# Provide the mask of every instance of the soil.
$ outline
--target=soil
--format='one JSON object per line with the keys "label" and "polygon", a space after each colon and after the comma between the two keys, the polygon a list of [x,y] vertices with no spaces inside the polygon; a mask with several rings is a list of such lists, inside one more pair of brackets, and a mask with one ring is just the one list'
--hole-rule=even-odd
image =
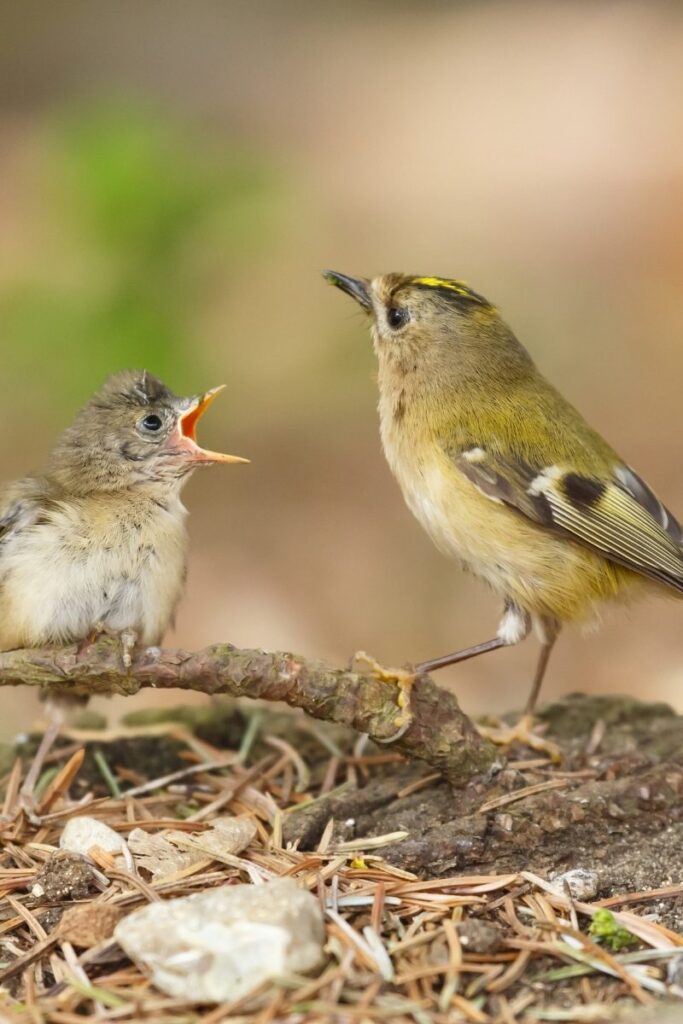
{"label": "soil", "polygon": [[[516,767],[513,757],[531,755],[512,751],[508,766],[492,778],[455,791],[440,779],[409,795],[400,794],[431,774],[429,769],[417,763],[393,765],[375,773],[367,782],[326,797],[288,816],[285,837],[306,849],[315,847],[329,819],[334,817],[336,836],[342,840],[406,830],[408,838],[384,849],[385,860],[418,874],[433,877],[462,873],[532,871],[544,876],[579,868],[597,872],[599,896],[663,887],[683,880],[683,719],[664,704],[646,705],[630,698],[571,696],[541,712],[548,736],[564,751],[561,767]],[[567,786],[514,800],[515,791],[554,779],[565,781]],[[683,900],[660,907],[675,928],[683,926]],[[490,811],[481,811],[490,801],[509,796],[512,801]]]}

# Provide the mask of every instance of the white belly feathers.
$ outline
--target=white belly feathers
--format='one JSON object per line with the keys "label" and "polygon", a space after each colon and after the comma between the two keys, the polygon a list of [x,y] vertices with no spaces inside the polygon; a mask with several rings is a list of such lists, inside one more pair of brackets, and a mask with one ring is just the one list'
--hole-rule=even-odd
{"label": "white belly feathers", "polygon": [[[185,570],[185,510],[179,500],[173,509],[161,508],[155,502],[133,521],[122,506],[108,514],[86,505],[55,508],[37,524],[19,530],[4,541],[0,558],[0,647],[61,642],[82,638],[101,625],[115,631],[132,628],[144,644],[159,643],[171,619],[181,589]],[[159,530],[159,517],[163,517],[165,529]]]}

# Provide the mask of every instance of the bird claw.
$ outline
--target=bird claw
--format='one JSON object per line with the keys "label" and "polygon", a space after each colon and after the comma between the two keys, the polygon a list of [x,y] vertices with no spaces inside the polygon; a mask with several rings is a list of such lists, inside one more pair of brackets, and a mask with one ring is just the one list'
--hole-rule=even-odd
{"label": "bird claw", "polygon": [[382,744],[392,744],[401,738],[411,726],[414,717],[411,707],[411,691],[419,675],[413,671],[382,666],[378,661],[364,651],[357,651],[351,659],[351,666],[353,670],[358,662],[366,666],[379,681],[398,686],[397,705],[400,710],[393,723],[397,727],[397,731],[388,737],[380,739],[375,737],[375,742]]}
{"label": "bird claw", "polygon": [[512,726],[508,726],[499,722],[497,726],[489,726],[477,724],[477,729],[482,736],[497,745],[509,746],[515,743],[528,747],[537,752],[547,754],[554,763],[560,763],[562,759],[562,752],[558,745],[549,740],[544,739],[541,735],[533,731],[534,721],[533,715],[525,714]]}
{"label": "bird claw", "polygon": [[123,665],[126,670],[130,669],[132,665],[132,656],[138,640],[137,633],[131,629],[125,629],[119,635],[122,648],[122,659]]}
{"label": "bird claw", "polygon": [[90,633],[79,643],[78,650],[80,654],[99,639],[103,637],[108,637],[119,641],[121,645],[121,659],[123,667],[127,672],[132,667],[133,653],[138,640],[137,633],[132,629],[126,629],[119,631],[113,630],[102,622],[97,622]]}

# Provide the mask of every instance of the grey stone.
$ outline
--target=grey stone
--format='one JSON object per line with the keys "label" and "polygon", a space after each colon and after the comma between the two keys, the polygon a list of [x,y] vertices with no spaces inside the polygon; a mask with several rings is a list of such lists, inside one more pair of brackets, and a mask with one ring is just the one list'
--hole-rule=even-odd
{"label": "grey stone", "polygon": [[599,875],[594,871],[582,868],[578,868],[553,876],[550,882],[551,886],[558,894],[567,895],[567,890],[572,898],[581,901],[591,900],[596,896],[599,886]]}
{"label": "grey stone", "polygon": [[459,923],[457,929],[461,944],[467,952],[481,954],[494,953],[500,948],[502,937],[500,930],[485,922],[473,918]]}

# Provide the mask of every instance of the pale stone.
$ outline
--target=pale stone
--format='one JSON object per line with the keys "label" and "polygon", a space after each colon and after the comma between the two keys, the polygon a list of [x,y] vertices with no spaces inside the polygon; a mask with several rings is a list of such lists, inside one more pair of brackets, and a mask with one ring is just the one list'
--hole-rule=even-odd
{"label": "pale stone", "polygon": [[554,876],[549,883],[558,894],[567,895],[567,890],[572,898],[581,901],[591,900],[596,896],[599,886],[599,875],[594,871],[582,868],[577,868]]}
{"label": "pale stone", "polygon": [[107,825],[93,817],[87,816],[78,816],[70,819],[65,826],[60,837],[59,845],[63,849],[73,853],[87,855],[91,848],[97,847],[111,854],[121,853],[122,847],[122,839],[116,832]]}
{"label": "pale stone", "polygon": [[174,997],[204,1003],[232,1001],[240,998],[265,981],[287,973],[305,973],[319,965],[323,957],[324,927],[319,902],[292,879],[284,878],[260,885],[225,886],[190,896],[151,904],[131,914],[118,924],[114,933],[116,939],[131,959],[150,973],[153,983],[162,991]]}

